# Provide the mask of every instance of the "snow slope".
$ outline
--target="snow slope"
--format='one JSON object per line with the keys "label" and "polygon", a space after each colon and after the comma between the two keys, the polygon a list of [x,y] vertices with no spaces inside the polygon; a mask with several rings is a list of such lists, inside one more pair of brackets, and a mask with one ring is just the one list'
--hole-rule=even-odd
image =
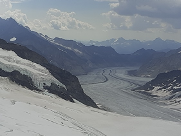
{"label": "snow slope", "polygon": [[172,122],[161,120],[157,120],[149,118],[135,117],[129,117],[103,111],[86,106],[79,103],[71,103],[58,98],[54,96],[50,96],[43,94],[33,92],[16,84],[9,81],[9,79],[0,77],[0,136],[51,136],[49,135],[58,136],[62,135],[65,136],[154,136],[180,136],[181,130],[181,123]]}

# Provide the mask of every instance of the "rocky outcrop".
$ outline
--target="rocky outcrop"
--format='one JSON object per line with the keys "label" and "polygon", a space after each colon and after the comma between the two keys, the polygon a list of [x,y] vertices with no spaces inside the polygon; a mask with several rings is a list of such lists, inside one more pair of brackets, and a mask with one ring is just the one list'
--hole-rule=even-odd
{"label": "rocky outcrop", "polygon": [[31,90],[42,91],[38,89],[34,84],[31,78],[26,75],[21,74],[20,72],[15,70],[11,72],[7,72],[1,69],[0,70],[0,76],[3,77],[8,77],[9,79],[17,84],[27,88]]}
{"label": "rocky outcrop", "polygon": [[159,90],[166,89],[167,89],[167,91],[173,92],[173,93],[181,91],[181,88],[178,87],[181,87],[181,71],[179,70],[173,70],[175,71],[171,71],[167,73],[162,73],[158,74],[158,76],[154,79],[147,83],[143,86],[136,88],[136,90],[143,90],[147,91],[152,90],[156,87],[159,87]]}
{"label": "rocky outcrop", "polygon": [[75,102],[74,101],[67,90],[66,89],[62,87],[57,85],[58,84],[52,83],[51,82],[51,86],[44,86],[44,89],[48,90],[49,93],[55,94],[60,97],[71,102]]}

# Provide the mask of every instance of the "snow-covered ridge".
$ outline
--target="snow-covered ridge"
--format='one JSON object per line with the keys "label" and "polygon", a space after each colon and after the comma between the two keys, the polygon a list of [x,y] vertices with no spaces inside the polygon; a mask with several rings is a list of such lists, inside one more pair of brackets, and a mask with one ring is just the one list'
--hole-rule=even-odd
{"label": "snow-covered ridge", "polygon": [[36,87],[37,87],[42,90],[45,84],[49,86],[52,84],[50,83],[54,83],[65,88],[65,86],[52,76],[48,70],[40,65],[32,62],[28,60],[20,58],[15,52],[11,51],[4,50],[0,48],[0,68],[5,71],[7,72],[11,72],[15,70],[19,71],[20,73],[28,76],[31,77]]}
{"label": "snow-covered ridge", "polygon": [[[39,35],[44,39],[50,42],[51,43],[56,44],[54,45],[58,45],[64,48],[75,52],[76,53],[83,54],[80,50],[68,47],[63,45],[56,42],[55,41],[55,40],[47,36],[40,33]],[[67,53],[67,52],[63,50],[58,48],[60,50],[66,53]],[[77,45],[79,46],[78,42]]]}
{"label": "snow-covered ridge", "polygon": [[60,46],[66,49],[71,50],[73,50],[69,47],[64,46],[61,44],[57,43],[51,38],[47,36],[40,33],[39,35],[44,39],[52,43]]}

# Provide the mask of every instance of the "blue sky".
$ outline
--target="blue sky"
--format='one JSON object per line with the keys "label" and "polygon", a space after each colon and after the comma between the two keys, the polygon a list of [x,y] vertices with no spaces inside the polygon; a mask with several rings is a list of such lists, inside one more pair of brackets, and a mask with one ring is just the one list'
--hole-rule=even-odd
{"label": "blue sky", "polygon": [[159,37],[163,39],[172,39],[181,42],[181,0],[0,0],[0,17],[5,18],[12,17],[19,23],[25,26],[27,26],[32,30],[45,34],[53,38],[55,37],[59,37],[67,39],[80,40],[84,41],[91,40],[97,40],[99,41],[113,38],[117,38],[122,37],[126,39],[151,40]]}

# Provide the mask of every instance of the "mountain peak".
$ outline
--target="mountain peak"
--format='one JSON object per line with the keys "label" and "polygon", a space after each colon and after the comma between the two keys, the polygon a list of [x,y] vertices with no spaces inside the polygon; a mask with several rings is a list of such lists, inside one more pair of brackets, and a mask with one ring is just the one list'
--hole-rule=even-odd
{"label": "mountain peak", "polygon": [[163,42],[165,40],[163,40],[159,37],[157,38],[153,41],[159,42]]}
{"label": "mountain peak", "polygon": [[19,23],[15,22],[17,21],[11,17],[9,18],[7,18],[6,21],[8,21],[14,24],[14,23],[17,24]]}

